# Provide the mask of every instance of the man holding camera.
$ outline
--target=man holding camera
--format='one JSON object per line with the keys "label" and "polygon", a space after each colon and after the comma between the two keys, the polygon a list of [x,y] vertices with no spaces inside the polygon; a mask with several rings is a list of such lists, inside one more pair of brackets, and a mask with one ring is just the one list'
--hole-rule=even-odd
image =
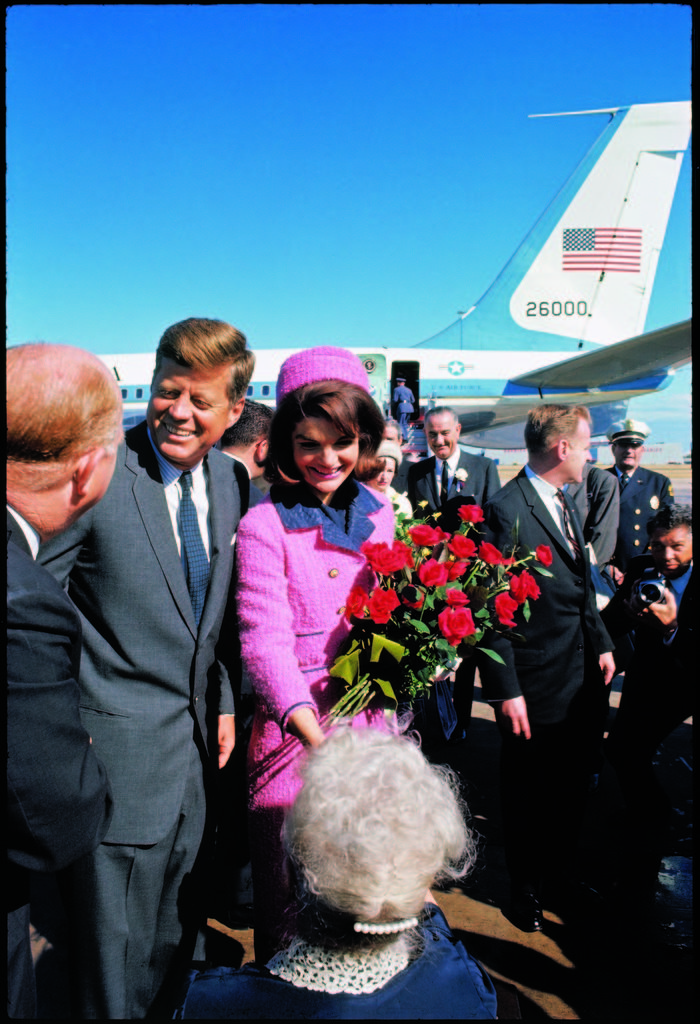
{"label": "man holding camera", "polygon": [[625,858],[626,874],[637,873],[626,881],[631,888],[647,888],[654,883],[662,850],[664,828],[671,814],[671,803],[655,777],[652,760],[660,743],[693,712],[694,674],[691,661],[696,611],[692,561],[692,516],[690,506],[669,504],[661,506],[648,522],[648,554],[632,559],[621,587],[601,614],[608,630],[614,639],[635,629],[635,650],[626,671],[620,707],[606,744],[606,754],[616,770],[628,812],[629,836],[634,848],[634,858]]}

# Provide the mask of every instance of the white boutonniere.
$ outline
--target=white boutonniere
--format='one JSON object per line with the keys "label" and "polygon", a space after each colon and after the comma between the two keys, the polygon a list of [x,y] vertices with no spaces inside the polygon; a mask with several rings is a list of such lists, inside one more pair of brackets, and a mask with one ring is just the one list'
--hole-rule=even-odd
{"label": "white boutonniere", "polygon": [[454,478],[456,482],[458,492],[461,491],[463,486],[466,481],[468,477],[467,471],[463,468],[459,468],[456,472]]}

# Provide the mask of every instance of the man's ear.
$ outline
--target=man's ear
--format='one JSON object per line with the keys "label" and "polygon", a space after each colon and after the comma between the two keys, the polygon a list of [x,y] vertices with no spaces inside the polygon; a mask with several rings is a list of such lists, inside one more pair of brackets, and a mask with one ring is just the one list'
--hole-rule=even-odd
{"label": "man's ear", "polygon": [[240,417],[243,411],[245,403],[245,396],[237,401],[234,405],[230,406],[228,420],[226,429],[228,429],[236,423]]}
{"label": "man's ear", "polygon": [[81,499],[85,497],[89,488],[90,482],[100,460],[104,452],[104,448],[96,448],[86,453],[78,459],[71,478],[74,486],[74,494]]}

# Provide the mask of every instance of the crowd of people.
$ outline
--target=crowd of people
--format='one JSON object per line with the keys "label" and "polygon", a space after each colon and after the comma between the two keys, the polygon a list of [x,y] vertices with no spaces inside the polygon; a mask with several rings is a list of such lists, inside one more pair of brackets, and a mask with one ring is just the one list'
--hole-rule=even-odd
{"label": "crowd of people", "polygon": [[[493,657],[466,658],[455,674],[447,741],[466,742],[477,668],[501,735],[501,799],[511,899],[505,913],[524,932],[542,929],[543,906],[565,898],[588,790],[601,765],[609,688],[624,653],[626,679],[620,713],[604,749],[617,772],[630,816],[630,844],[644,851],[630,899],[653,882],[669,807],[651,768],[656,746],[693,711],[688,669],[692,636],[692,522],[689,508],[675,504],[668,479],[639,467],[648,427],[629,419],[609,431],[615,465],[606,471],[590,465],[591,419],[586,407],[540,404],[529,413],[524,436],[529,461],[503,488],[494,461],[461,450],[459,418],[448,406],[428,409],[423,423],[430,457],[411,463],[404,448],[417,399],[400,379],[393,393],[401,423],[384,419],[360,359],[340,347],[319,347],[293,353],[280,367],[274,412],[245,398],[255,361],[244,334],[224,321],[192,318],[168,327],[159,342],[146,420],[122,436],[120,393],[103,363],[79,349],[30,344],[8,350],[8,840],[12,896],[8,922],[9,1016],[31,1018],[36,1006],[29,936],[29,872],[56,872],[69,926],[70,991],[77,1019],[334,1017],[495,1019],[498,1010],[492,981],[451,932],[430,891],[432,884],[465,876],[477,856],[454,777],[431,763],[385,708],[374,703],[343,726],[327,724],[342,685],[328,671],[352,628],[343,610],[352,587],[372,588],[374,576],[361,550],[365,542],[393,544],[397,516],[433,517],[449,530],[464,503],[483,508],[482,537],[503,551],[514,544],[550,552],[535,615],[518,622],[519,641],[493,636]],[[232,829],[232,813],[248,836],[253,879],[255,964],[238,971],[208,966],[205,925],[213,850]],[[221,775],[233,765],[242,690],[253,693],[254,709],[247,744],[246,818],[222,797]],[[661,716],[652,694],[660,674],[674,691]]]}

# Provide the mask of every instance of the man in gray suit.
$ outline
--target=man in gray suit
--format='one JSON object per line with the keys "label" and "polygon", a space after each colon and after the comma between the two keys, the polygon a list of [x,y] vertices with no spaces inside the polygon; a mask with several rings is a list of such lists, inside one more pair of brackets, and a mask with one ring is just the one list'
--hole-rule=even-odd
{"label": "man in gray suit", "polygon": [[74,1012],[80,1018],[134,1019],[165,1012],[191,959],[205,909],[198,886],[204,849],[205,793],[217,768],[226,764],[234,743],[232,679],[237,670],[230,601],[233,548],[238,523],[248,504],[248,479],[243,467],[212,448],[240,413],[255,359],[237,328],[218,320],[188,319],[167,329],[159,343],[146,421],[129,431],[119,452],[114,477],[102,503],[40,551],[40,560],[63,583],[80,613],[83,627],[83,653],[79,680],[82,719],[111,782],[114,804],[112,824],[102,844],[67,871],[63,881],[70,895]]}

